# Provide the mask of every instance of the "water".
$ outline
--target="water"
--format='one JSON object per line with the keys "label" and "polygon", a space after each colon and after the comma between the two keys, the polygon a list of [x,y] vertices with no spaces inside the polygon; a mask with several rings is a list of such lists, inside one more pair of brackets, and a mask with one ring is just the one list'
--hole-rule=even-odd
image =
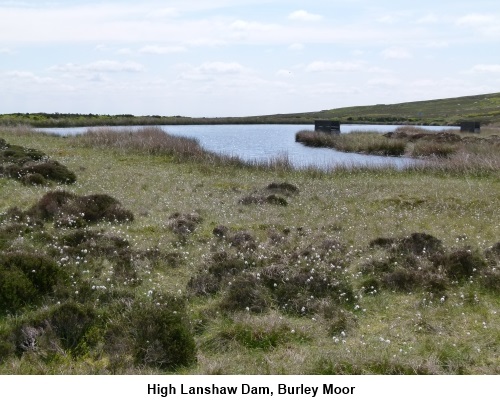
{"label": "water", "polygon": [[[197,139],[203,147],[207,150],[240,158],[247,161],[265,161],[286,156],[291,163],[297,168],[311,166],[322,168],[326,168],[338,165],[363,166],[393,166],[399,168],[415,163],[415,159],[396,157],[371,156],[362,154],[341,152],[326,148],[317,148],[307,147],[295,141],[295,134],[301,130],[314,130],[314,125],[273,125],[263,124],[261,125],[166,125],[160,126],[163,130],[173,135],[184,136]],[[341,133],[347,133],[354,131],[374,131],[385,133],[396,129],[398,125],[341,125]],[[74,128],[50,128],[40,130],[64,136],[70,136],[84,133],[89,127],[76,127]],[[456,127],[443,127],[433,126],[423,128],[437,131],[457,129]],[[116,129],[137,129],[143,127],[109,127]]]}

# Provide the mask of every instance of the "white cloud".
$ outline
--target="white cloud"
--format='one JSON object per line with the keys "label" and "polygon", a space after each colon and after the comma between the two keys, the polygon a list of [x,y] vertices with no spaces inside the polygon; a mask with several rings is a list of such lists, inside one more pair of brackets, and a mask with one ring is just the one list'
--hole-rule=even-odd
{"label": "white cloud", "polygon": [[55,80],[49,77],[41,77],[31,72],[27,71],[19,71],[15,70],[17,71],[8,71],[5,75],[10,78],[14,79],[18,79],[24,81],[32,82],[38,84],[51,83]]}
{"label": "white cloud", "polygon": [[288,49],[292,51],[300,51],[304,49],[306,47],[303,44],[299,43],[294,43],[289,46]]}
{"label": "white cloud", "polygon": [[140,53],[155,54],[164,54],[177,53],[184,52],[188,49],[182,46],[166,46],[152,45],[148,45],[143,47],[139,50]]}
{"label": "white cloud", "polygon": [[196,47],[200,46],[203,47],[208,46],[213,47],[226,45],[228,41],[224,40],[215,38],[207,37],[198,37],[200,38],[196,38],[185,41],[185,44],[191,46]]}
{"label": "white cloud", "polygon": [[341,72],[358,71],[361,69],[361,65],[359,63],[349,62],[335,62],[319,61],[315,61],[308,64],[305,68],[305,72],[327,72],[325,71]]}
{"label": "white cloud", "polygon": [[105,73],[128,72],[134,73],[144,71],[145,69],[143,65],[132,61],[123,62],[108,60],[103,60],[85,64],[77,64],[69,63],[62,65],[57,65],[53,66],[48,70],[62,72],[100,72]]}
{"label": "white cloud", "polygon": [[242,73],[246,70],[241,64],[234,62],[206,62],[201,65],[198,68],[199,71],[204,73],[227,74],[235,74]]}
{"label": "white cloud", "polygon": [[477,65],[476,65],[472,68],[472,72],[477,73],[500,73],[500,65],[498,64],[479,64]]}
{"label": "white cloud", "polygon": [[438,16],[437,15],[433,13],[430,13],[425,16],[417,20],[417,23],[422,24],[434,24],[439,22],[440,21]]}
{"label": "white cloud", "polygon": [[249,69],[236,62],[226,62],[216,61],[214,62],[205,62],[195,67],[186,64],[178,65],[177,68],[182,71],[179,77],[181,80],[200,81],[209,81],[221,76],[226,78],[232,76],[237,77],[249,72]]}
{"label": "white cloud", "polygon": [[122,49],[119,49],[115,52],[119,55],[132,55],[134,52],[129,48],[120,48]]}
{"label": "white cloud", "polygon": [[11,54],[13,53],[11,49],[7,48],[0,48],[0,54]]}
{"label": "white cloud", "polygon": [[285,69],[281,69],[276,72],[276,76],[285,78],[289,78],[294,77],[294,73],[289,70]]}
{"label": "white cloud", "polygon": [[393,48],[388,48],[383,51],[381,53],[384,58],[389,59],[408,59],[412,58],[412,54],[406,49],[399,47],[391,47]]}
{"label": "white cloud", "polygon": [[391,24],[396,22],[397,20],[397,18],[395,16],[391,15],[385,15],[378,18],[377,17],[377,22],[387,24]]}
{"label": "white cloud", "polygon": [[427,43],[422,45],[425,47],[430,48],[446,48],[450,46],[450,43],[447,41],[443,40],[437,41],[430,41]]}
{"label": "white cloud", "polygon": [[482,14],[472,13],[459,18],[455,21],[456,25],[461,28],[466,29],[470,29],[474,30],[478,33],[486,37],[494,38],[496,40],[500,39],[500,26],[498,23],[500,16],[499,14]]}
{"label": "white cloud", "polygon": [[304,10],[298,10],[293,12],[288,15],[288,18],[292,20],[305,21],[309,22],[322,20],[320,19],[324,18],[321,15],[315,14],[310,13]]}
{"label": "white cloud", "polygon": [[147,14],[148,17],[161,18],[176,18],[180,16],[180,11],[174,8],[162,8],[164,9],[159,9],[152,11]]}
{"label": "white cloud", "polygon": [[473,13],[475,14],[469,14],[461,17],[456,20],[456,24],[460,26],[476,26],[480,27],[484,24],[493,23],[496,21],[496,17],[492,15]]}
{"label": "white cloud", "polygon": [[273,29],[277,28],[277,26],[273,24],[266,24],[254,21],[236,20],[230,24],[230,28],[235,30],[248,31],[269,31]]}
{"label": "white cloud", "polygon": [[377,79],[372,79],[367,82],[369,85],[386,87],[390,87],[397,86],[401,84],[401,80],[394,78],[375,78]]}

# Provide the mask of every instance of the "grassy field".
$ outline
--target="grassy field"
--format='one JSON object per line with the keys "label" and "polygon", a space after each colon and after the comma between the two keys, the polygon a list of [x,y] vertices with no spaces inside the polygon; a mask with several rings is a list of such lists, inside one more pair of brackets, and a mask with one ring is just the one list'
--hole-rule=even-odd
{"label": "grassy field", "polygon": [[32,162],[12,163],[14,152],[4,155],[0,192],[0,374],[139,374],[162,373],[193,374],[499,374],[500,276],[500,176],[496,166],[487,167],[461,160],[460,168],[446,160],[404,170],[380,169],[293,170],[283,162],[257,166],[205,153],[195,142],[164,138],[155,130],[146,130],[138,137],[116,137],[102,130],[72,139],[47,136],[24,129],[1,128],[4,145],[19,145],[42,152],[76,176],[74,183],[70,174],[41,181]]}

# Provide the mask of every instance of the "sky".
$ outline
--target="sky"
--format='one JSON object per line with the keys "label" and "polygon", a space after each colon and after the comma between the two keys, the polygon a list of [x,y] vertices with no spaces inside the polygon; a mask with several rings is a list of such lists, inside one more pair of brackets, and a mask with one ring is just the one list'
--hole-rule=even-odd
{"label": "sky", "polygon": [[414,0],[410,1],[366,0],[236,0],[50,1],[38,0],[14,1],[0,0],[0,114],[23,112],[119,114],[207,117],[245,116],[316,111],[341,107],[406,102],[500,92],[500,1]]}

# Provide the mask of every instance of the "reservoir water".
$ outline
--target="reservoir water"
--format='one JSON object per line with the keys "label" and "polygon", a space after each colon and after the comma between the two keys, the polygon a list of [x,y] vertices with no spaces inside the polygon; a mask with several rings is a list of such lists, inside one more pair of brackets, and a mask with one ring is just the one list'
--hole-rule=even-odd
{"label": "reservoir water", "polygon": [[[307,147],[295,141],[295,134],[301,130],[314,130],[314,125],[275,125],[264,124],[260,125],[163,125],[159,127],[172,135],[184,136],[197,139],[205,149],[222,154],[238,157],[247,161],[267,161],[281,157],[286,157],[296,168],[312,166],[320,168],[326,168],[339,165],[356,166],[392,166],[400,168],[415,162],[414,159],[394,157],[371,156],[362,154],[342,152],[327,148],[317,148]],[[354,131],[375,131],[383,133],[395,130],[398,126],[394,125],[341,125],[341,133],[345,134]],[[63,136],[72,136],[80,134],[92,128],[84,127],[77,127],[73,128],[45,128],[39,130]],[[423,128],[438,131],[459,129],[457,127],[428,126]],[[141,126],[125,127],[107,127],[113,129],[125,129],[132,130],[142,128]]]}

